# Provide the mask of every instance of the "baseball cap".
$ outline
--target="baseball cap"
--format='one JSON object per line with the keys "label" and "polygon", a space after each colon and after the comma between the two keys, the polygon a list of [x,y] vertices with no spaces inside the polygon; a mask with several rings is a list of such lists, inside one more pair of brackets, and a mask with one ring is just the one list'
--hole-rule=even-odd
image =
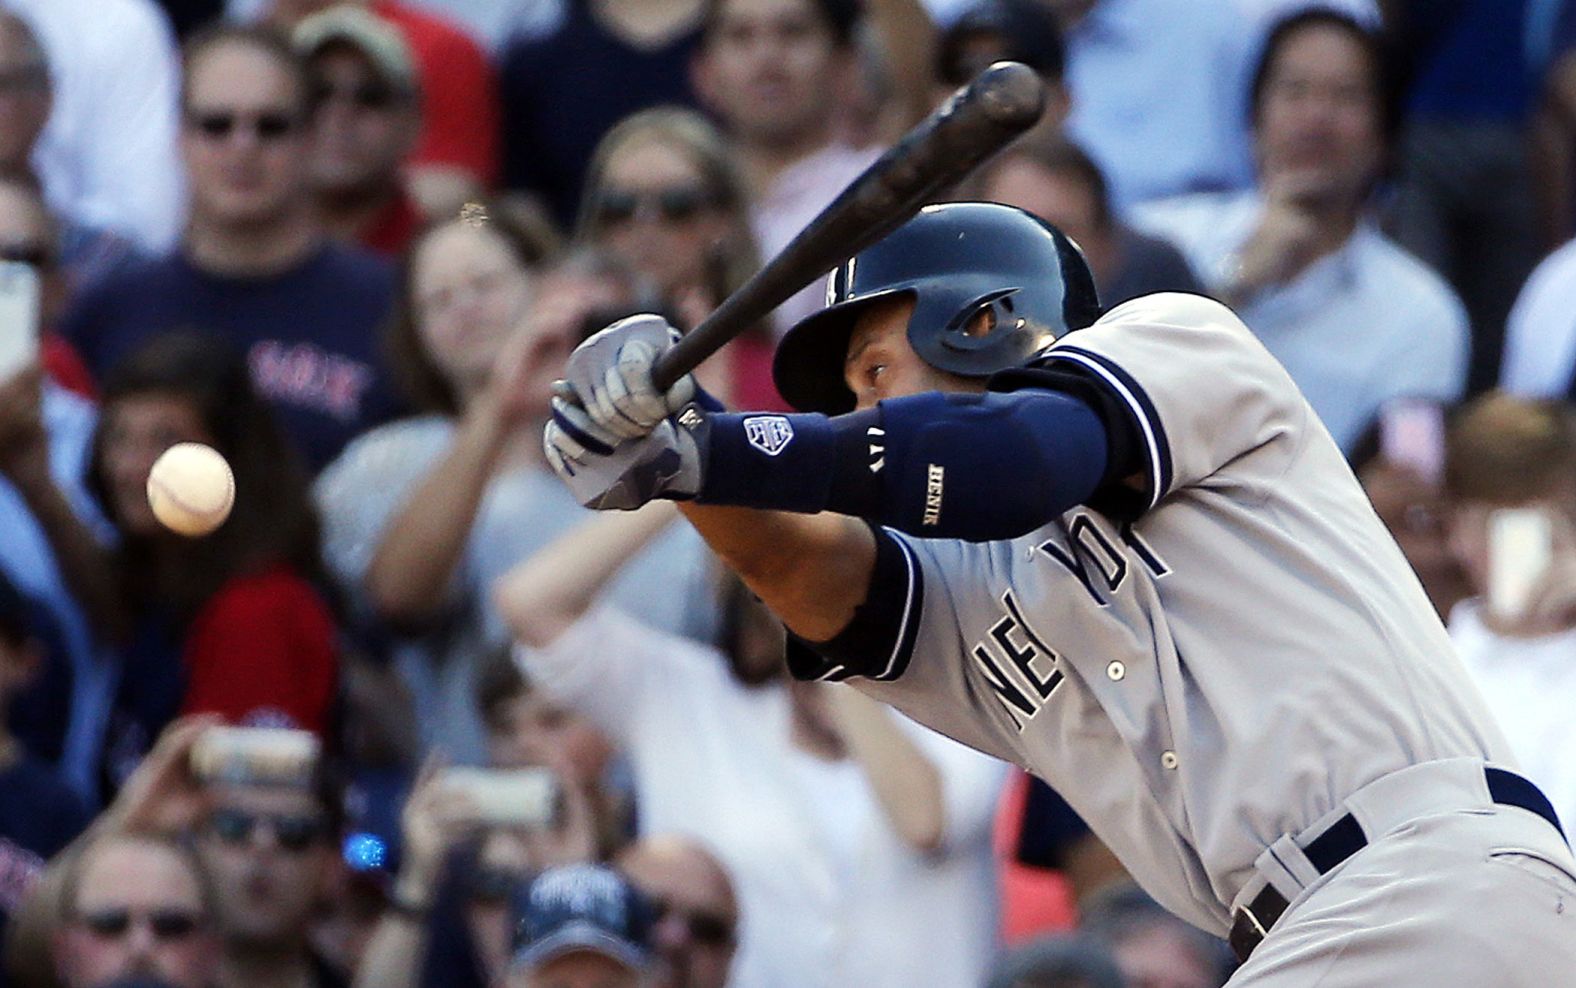
{"label": "baseball cap", "polygon": [[293,46],[302,58],[311,59],[328,46],[337,43],[351,46],[365,57],[388,86],[406,95],[417,91],[417,71],[408,45],[398,29],[364,8],[347,4],[339,4],[305,18],[297,26],[292,35]]}
{"label": "baseball cap", "polygon": [[619,872],[599,864],[578,864],[548,869],[532,880],[516,903],[512,967],[534,967],[567,953],[590,950],[638,971],[647,964],[654,911],[648,901]]}

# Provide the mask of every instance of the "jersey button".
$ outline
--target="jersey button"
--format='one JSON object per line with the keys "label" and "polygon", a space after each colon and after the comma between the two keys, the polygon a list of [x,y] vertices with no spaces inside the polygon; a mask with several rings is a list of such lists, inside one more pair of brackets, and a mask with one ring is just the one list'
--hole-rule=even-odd
{"label": "jersey button", "polygon": [[1161,755],[1160,760],[1163,767],[1168,770],[1173,770],[1177,768],[1178,764],[1178,757],[1174,751],[1170,750],[1165,750]]}
{"label": "jersey button", "polygon": [[1125,665],[1120,661],[1111,661],[1108,665],[1106,671],[1109,679],[1113,681],[1121,681],[1125,676]]}

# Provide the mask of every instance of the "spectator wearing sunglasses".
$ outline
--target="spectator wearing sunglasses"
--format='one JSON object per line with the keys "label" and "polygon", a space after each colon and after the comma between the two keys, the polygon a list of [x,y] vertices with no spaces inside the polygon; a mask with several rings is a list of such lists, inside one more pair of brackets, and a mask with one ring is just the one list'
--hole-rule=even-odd
{"label": "spectator wearing sunglasses", "polygon": [[315,111],[312,130],[312,179],[319,211],[326,227],[336,236],[388,256],[400,256],[421,224],[420,208],[406,187],[403,169],[419,135],[421,120],[415,65],[400,31],[362,8],[346,5],[330,8],[303,20],[292,33],[295,46],[306,60],[313,79]]}
{"label": "spectator wearing sunglasses", "polygon": [[[720,132],[700,114],[678,107],[662,107],[638,112],[618,124],[600,141],[590,163],[576,233],[577,240],[605,249],[652,280],[665,297],[673,300],[684,324],[692,329],[759,267],[759,253],[750,224],[746,192],[737,157]],[[769,379],[773,340],[765,326],[728,344],[721,381],[708,381],[705,387],[727,404],[756,408],[785,408]]]}
{"label": "spectator wearing sunglasses", "polygon": [[720,862],[696,840],[676,835],[645,837],[619,854],[615,864],[654,905],[653,945],[664,963],[653,988],[727,988],[737,942],[738,906],[729,874]]}
{"label": "spectator wearing sunglasses", "polygon": [[223,947],[217,988],[250,988],[269,985],[343,985],[343,980],[310,949],[310,931],[337,879],[340,800],[329,775],[321,769],[313,787],[222,784],[209,787],[210,807],[197,839],[197,850],[217,888],[217,924]]}
{"label": "spectator wearing sunglasses", "polygon": [[311,81],[288,40],[266,29],[220,25],[193,36],[186,48],[181,150],[189,171],[191,218],[181,244],[173,253],[126,263],[85,292],[66,319],[64,332],[98,376],[151,336],[167,330],[197,327],[217,334],[245,353],[255,388],[270,402],[294,445],[313,471],[328,462],[349,439],[398,410],[377,347],[377,330],[389,311],[393,289],[393,271],[383,259],[324,237],[311,196],[307,132]]}
{"label": "spectator wearing sunglasses", "polygon": [[64,867],[62,900],[63,917],[54,942],[55,969],[64,988],[107,988],[112,985],[132,984],[175,988],[213,988],[219,968],[220,944],[213,920],[218,894],[204,866],[187,846],[173,838],[142,834],[114,833],[96,839]]}

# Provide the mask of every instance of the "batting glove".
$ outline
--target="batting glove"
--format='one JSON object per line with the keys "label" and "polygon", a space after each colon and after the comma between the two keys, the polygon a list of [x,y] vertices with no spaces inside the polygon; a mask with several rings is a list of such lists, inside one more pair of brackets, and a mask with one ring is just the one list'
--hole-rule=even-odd
{"label": "batting glove", "polygon": [[654,362],[680,338],[680,332],[659,316],[647,314],[625,318],[594,334],[573,351],[566,366],[565,379],[592,422],[598,427],[599,434],[625,439],[637,439],[655,430],[662,421],[686,405],[695,396],[694,378],[686,374],[665,393],[659,393],[653,385],[651,373]]}
{"label": "batting glove", "polygon": [[691,499],[701,488],[702,468],[698,442],[693,430],[704,427],[705,415],[697,405],[687,406],[674,418],[660,420],[653,429],[638,438],[617,440],[602,429],[585,410],[560,398],[552,399],[552,418],[544,429],[544,449],[548,462],[582,505],[599,510],[633,510],[656,498]]}

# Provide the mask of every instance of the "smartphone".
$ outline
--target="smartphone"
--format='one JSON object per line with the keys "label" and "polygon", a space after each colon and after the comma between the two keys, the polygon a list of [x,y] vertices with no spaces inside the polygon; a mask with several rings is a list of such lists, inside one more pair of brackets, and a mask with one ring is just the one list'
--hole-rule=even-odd
{"label": "smartphone", "polygon": [[321,754],[321,743],[314,733],[298,729],[216,726],[204,731],[194,743],[191,754],[191,767],[194,774],[205,783],[306,786],[310,784]]}
{"label": "smartphone", "polygon": [[558,778],[549,768],[530,768],[504,770],[466,767],[454,767],[443,770],[439,783],[445,790],[464,794],[476,807],[479,821],[487,825],[544,829],[554,827],[558,821],[561,796]]}
{"label": "smartphone", "polygon": [[1489,609],[1501,617],[1514,618],[1524,614],[1534,592],[1549,567],[1553,550],[1553,528],[1551,516],[1541,508],[1496,509],[1489,517],[1489,568],[1487,593]]}
{"label": "smartphone", "polygon": [[8,380],[38,359],[40,343],[39,318],[40,288],[37,270],[29,264],[13,261],[0,261],[0,382]]}
{"label": "smartphone", "polygon": [[1442,478],[1444,458],[1445,430],[1443,407],[1436,403],[1418,399],[1405,399],[1391,402],[1384,407],[1380,420],[1380,453],[1386,461],[1413,469],[1427,484],[1437,485]]}

